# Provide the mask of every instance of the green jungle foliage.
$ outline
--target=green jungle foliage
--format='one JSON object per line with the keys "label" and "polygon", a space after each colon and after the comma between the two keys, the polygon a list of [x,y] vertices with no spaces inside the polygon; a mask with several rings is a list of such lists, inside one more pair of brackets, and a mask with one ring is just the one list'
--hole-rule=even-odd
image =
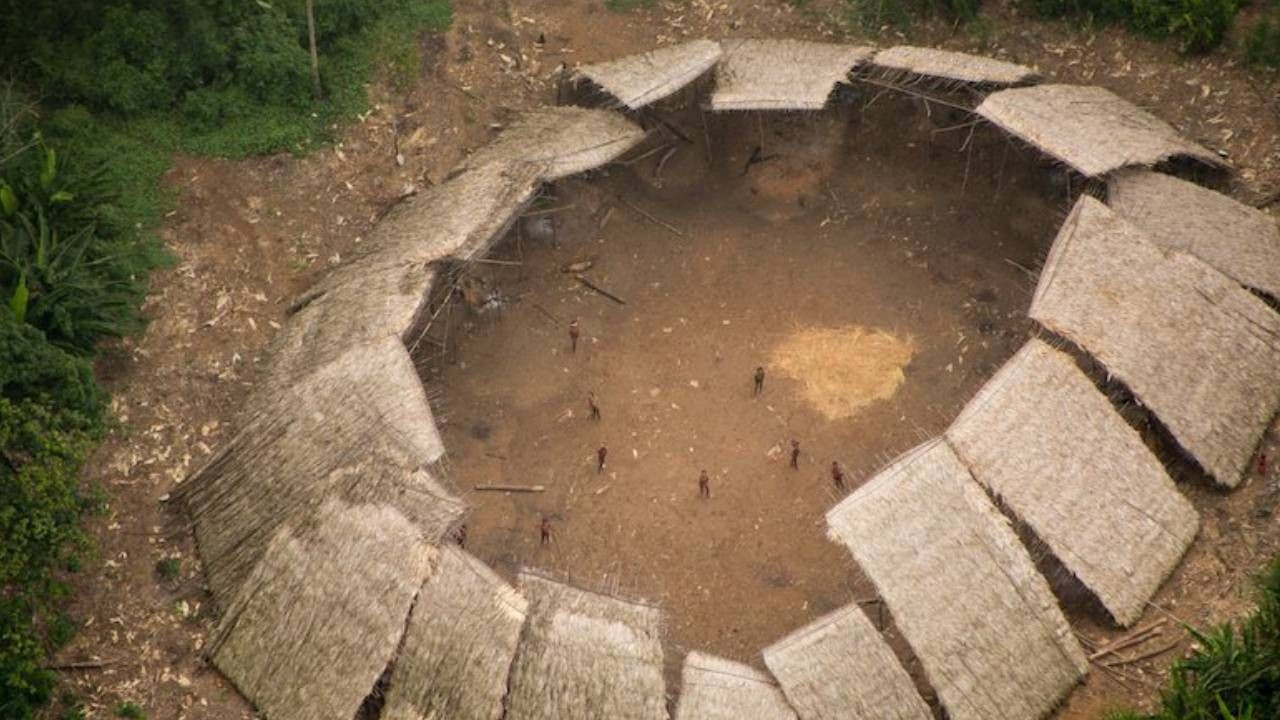
{"label": "green jungle foliage", "polygon": [[1248,29],[1244,42],[1245,60],[1252,66],[1280,70],[1280,0],[1273,0],[1255,23]]}
{"label": "green jungle foliage", "polygon": [[1030,0],[1031,7],[1043,17],[1081,17],[1097,23],[1124,25],[1135,32],[1156,38],[1174,38],[1185,53],[1204,53],[1220,45],[1242,4],[1236,0]]}
{"label": "green jungle foliage", "polygon": [[359,111],[364,105],[364,86],[376,61],[390,60],[398,73],[416,71],[415,37],[418,30],[446,28],[452,15],[447,0],[317,0],[314,12],[323,99],[313,98],[304,0],[65,0],[53,3],[0,0],[0,58],[42,93],[47,104],[78,104],[109,119],[127,119],[136,135],[163,146],[203,153],[235,156],[304,147],[313,138],[323,135],[337,118]]}
{"label": "green jungle foliage", "polygon": [[1189,657],[1174,664],[1171,669],[1169,684],[1162,694],[1160,709],[1153,714],[1147,715],[1124,711],[1109,714],[1106,720],[1262,720],[1280,717],[1280,556],[1276,556],[1258,579],[1259,607],[1236,626],[1225,624],[1204,633],[1191,630],[1199,648]]}
{"label": "green jungle foliage", "polygon": [[982,0],[845,0],[846,15],[852,23],[869,32],[874,32],[886,27],[904,27],[917,17],[939,17],[958,22],[967,22],[976,18],[980,10]]}

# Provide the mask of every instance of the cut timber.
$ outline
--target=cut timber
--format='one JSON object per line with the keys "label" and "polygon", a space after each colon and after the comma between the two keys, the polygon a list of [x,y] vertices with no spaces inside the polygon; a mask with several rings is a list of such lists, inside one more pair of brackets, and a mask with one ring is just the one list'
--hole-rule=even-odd
{"label": "cut timber", "polygon": [[1265,213],[1240,203],[1222,194],[1162,173],[1138,170],[1115,173],[1108,180],[1108,204],[1115,212],[1146,232],[1148,238],[1159,247],[1186,252],[1199,258],[1237,282],[1280,299],[1280,226]]}
{"label": "cut timber", "polygon": [[711,110],[817,110],[822,108],[837,84],[848,81],[848,74],[872,56],[872,48],[793,40],[733,40],[723,42],[724,56],[717,67],[715,89],[710,99]]}
{"label": "cut timber", "polygon": [[540,180],[551,181],[599,167],[615,159],[644,139],[645,132],[618,113],[569,107],[553,107],[528,112],[491,142],[478,150],[462,162],[454,172],[473,170],[489,164],[509,165],[530,164],[540,169]]}
{"label": "cut timber", "polygon": [[394,665],[382,717],[388,720],[498,720],[502,714],[508,674],[528,608],[526,600],[478,559],[455,547],[445,544],[438,553],[438,564],[424,584],[413,609],[401,650]]}
{"label": "cut timber", "polygon": [[827,513],[830,536],[845,545],[878,589],[952,720],[1036,720],[1047,715],[1084,675],[1088,664],[1053,596],[1008,523],[944,442],[934,439],[906,453]]}
{"label": "cut timber", "polygon": [[649,52],[583,66],[574,75],[585,78],[599,86],[627,108],[636,109],[665,98],[686,86],[711,69],[722,54],[719,44],[711,40],[701,39]]}
{"label": "cut timber", "polygon": [[1029,67],[985,57],[931,48],[908,46],[895,46],[876,53],[872,61],[873,67],[892,75],[899,75],[943,82],[989,86],[1010,86],[1035,82],[1039,77],[1038,73]]}
{"label": "cut timber", "polygon": [[989,95],[976,110],[979,115],[1089,177],[1099,176],[1129,165],[1150,166],[1177,156],[1186,156],[1212,166],[1220,166],[1220,159],[1208,150],[1183,138],[1168,124],[1111,92],[1099,87],[1052,84],[1002,90]]}
{"label": "cut timber", "polygon": [[795,720],[796,716],[777,685],[769,676],[745,665],[700,652],[691,652],[686,657],[682,673],[682,686],[674,720]]}
{"label": "cut timber", "polygon": [[655,608],[576,588],[525,571],[518,576],[518,585],[529,600],[529,616],[511,671],[505,720],[562,720],[568,718],[595,718],[615,720],[666,720],[662,648],[660,638],[660,612]]}
{"label": "cut timber", "polygon": [[1280,402],[1280,316],[1235,282],[1197,258],[1181,252],[1162,251],[1143,232],[1092,197],[1082,196],[1061,228],[1044,267],[1029,313],[1031,318],[1082,347],[1117,377],[1162,421],[1176,440],[1218,483],[1236,487]]}
{"label": "cut timber", "polygon": [[1175,488],[1159,461],[1070,357],[1033,338],[978,392],[947,431],[945,437],[974,476],[1035,531],[1067,569],[1092,591],[1123,627],[1136,621],[1161,583],[1168,576],[1194,538],[1198,525],[1197,513]]}
{"label": "cut timber", "polygon": [[545,486],[541,485],[518,485],[500,484],[498,485],[477,485],[472,488],[476,491],[514,492],[531,493],[539,493],[545,491]]}
{"label": "cut timber", "polygon": [[292,523],[275,534],[264,554],[226,609],[207,649],[214,665],[267,717],[277,720],[351,720],[395,653],[412,600],[427,572],[434,553],[410,520],[390,506],[378,504],[351,505],[331,498],[303,522]]}
{"label": "cut timber", "polygon": [[802,720],[931,720],[932,713],[917,692],[910,677],[876,629],[855,603],[839,609],[799,629],[763,651],[765,663],[780,683],[788,699]]}

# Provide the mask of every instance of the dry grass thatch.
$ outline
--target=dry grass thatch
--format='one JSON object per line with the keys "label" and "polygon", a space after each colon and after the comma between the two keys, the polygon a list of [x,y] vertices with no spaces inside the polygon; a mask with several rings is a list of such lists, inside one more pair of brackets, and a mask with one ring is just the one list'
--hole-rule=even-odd
{"label": "dry grass thatch", "polygon": [[796,714],[791,708],[776,683],[767,675],[745,665],[700,652],[691,652],[686,656],[682,673],[682,687],[674,720],[796,720]]}
{"label": "dry grass thatch", "polygon": [[395,653],[413,597],[426,574],[434,550],[422,540],[418,527],[394,508],[383,504],[350,504],[330,498],[314,513],[297,519],[278,531],[226,610],[208,648],[213,663],[271,720],[350,720]]}
{"label": "dry grass thatch", "polygon": [[340,498],[351,504],[385,504],[398,509],[428,541],[440,538],[462,515],[463,503],[443,488],[423,465],[437,459],[443,451],[423,389],[409,357],[397,337],[355,347],[326,366],[263,399],[238,434],[177,490],[192,519],[206,577],[216,600],[223,604],[235,595],[281,527],[296,525],[331,498]]}
{"label": "dry grass thatch", "polygon": [[387,720],[498,720],[502,714],[508,674],[526,615],[527,601],[479,560],[449,544],[439,552],[439,563],[423,587],[414,606],[386,696],[382,717]]}
{"label": "dry grass thatch", "polygon": [[517,582],[530,601],[529,616],[511,671],[506,720],[561,720],[566,718],[612,720],[665,720],[665,688],[663,676],[663,651],[660,639],[660,614],[658,609],[565,585],[524,571]]}
{"label": "dry grass thatch", "polygon": [[1036,81],[1040,76],[1035,70],[1018,64],[970,54],[915,46],[895,46],[876,53],[872,61],[873,67],[890,73],[951,82],[987,86],[1006,86],[1026,84]]}
{"label": "dry grass thatch", "polygon": [[765,663],[780,683],[788,699],[803,720],[929,720],[934,716],[917,692],[911,679],[876,629],[856,604],[839,609],[797,630],[764,651]]}
{"label": "dry grass thatch", "polygon": [[849,326],[834,328],[812,327],[797,330],[773,348],[769,360],[770,368],[799,382],[804,398],[829,420],[854,416],[873,403],[892,397],[905,380],[904,368],[909,364],[915,352],[914,343],[910,337],[900,338],[883,330]]}
{"label": "dry grass thatch", "polygon": [[944,441],[932,440],[904,454],[826,514],[830,535],[845,545],[879,590],[952,720],[1035,720],[1047,714],[1086,673],[1086,660],[1051,592],[1008,523]]}
{"label": "dry grass thatch", "polygon": [[625,107],[636,109],[665,98],[691,83],[710,69],[722,55],[720,45],[712,40],[700,39],[640,54],[629,56],[610,61],[582,66],[574,76],[588,79],[610,94]]}
{"label": "dry grass thatch", "polygon": [[1119,214],[1143,230],[1158,247],[1186,252],[1199,258],[1240,283],[1280,298],[1280,226],[1263,212],[1237,202],[1224,195],[1165,174],[1139,170],[1115,173],[1108,181],[1108,205]]}
{"label": "dry grass thatch", "polygon": [[1229,278],[1191,255],[1159,249],[1142,231],[1090,196],[1082,196],[1061,228],[1043,270],[1029,314],[1033,319],[1084,348],[1124,383],[1161,420],[1180,445],[1219,483],[1232,487],[1239,483],[1270,419],[1280,404],[1280,316]]}
{"label": "dry grass thatch", "polygon": [[717,67],[715,89],[710,98],[710,108],[715,110],[820,110],[838,83],[847,82],[850,71],[869,60],[873,53],[872,48],[792,40],[740,40],[722,42],[724,56]]}
{"label": "dry grass thatch", "polygon": [[363,245],[362,254],[337,267],[294,303],[302,306],[273,340],[269,370],[254,395],[263,395],[263,388],[287,387],[299,377],[365,341],[395,336],[404,338],[405,333],[416,326],[426,311],[426,300],[437,273],[436,262],[447,259],[466,260],[483,253],[508,230],[513,221],[536,195],[541,168],[534,164],[512,166],[492,165],[481,167],[401,202],[378,224]]}
{"label": "dry grass thatch", "polygon": [[1087,176],[1097,176],[1131,165],[1149,166],[1176,156],[1186,156],[1214,166],[1221,164],[1217,156],[1206,149],[1183,138],[1168,124],[1111,92],[1100,87],[1051,84],[998,91],[988,96],[975,111],[981,116]]}
{"label": "dry grass thatch", "polygon": [[618,113],[608,111],[566,107],[550,107],[527,112],[515,123],[463,161],[456,170],[471,170],[489,164],[509,165],[531,163],[542,168],[541,180],[550,181],[599,167],[613,160],[643,140],[645,132]]}
{"label": "dry grass thatch", "polygon": [[1069,571],[1091,589],[1121,626],[1138,620],[1148,601],[1194,539],[1199,521],[1194,508],[1176,490],[1161,464],[1070,357],[1033,338],[977,393],[947,432],[945,437],[975,477],[1035,531]]}

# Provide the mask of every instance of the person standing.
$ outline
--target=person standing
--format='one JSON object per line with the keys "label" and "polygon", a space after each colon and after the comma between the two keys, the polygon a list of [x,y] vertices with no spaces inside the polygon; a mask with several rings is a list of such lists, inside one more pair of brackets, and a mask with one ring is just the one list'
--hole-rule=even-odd
{"label": "person standing", "polygon": [[799,466],[798,464],[800,453],[800,445],[798,440],[792,439],[791,444],[790,467],[797,470]]}
{"label": "person standing", "polygon": [[831,467],[831,474],[833,483],[838,490],[845,490],[844,474],[841,467],[837,461],[833,461]]}
{"label": "person standing", "polygon": [[753,377],[754,381],[753,396],[758,396],[762,394],[765,377],[765,371],[762,366],[758,366]]}
{"label": "person standing", "polygon": [[602,444],[597,452],[598,465],[597,470],[598,474],[602,472],[605,467],[608,451],[606,445]]}
{"label": "person standing", "polygon": [[539,525],[540,539],[540,544],[544,546],[550,543],[552,534],[552,526],[549,518],[543,516]]}
{"label": "person standing", "polygon": [[580,335],[580,327],[579,320],[576,318],[569,323],[569,335],[571,342],[571,353],[576,354],[576,349]]}
{"label": "person standing", "polygon": [[700,474],[698,482],[700,498],[709,499],[711,496],[709,485],[709,477],[707,472],[704,468]]}
{"label": "person standing", "polygon": [[595,397],[594,392],[588,391],[588,397],[589,413],[590,419],[597,421],[601,420],[601,413]]}

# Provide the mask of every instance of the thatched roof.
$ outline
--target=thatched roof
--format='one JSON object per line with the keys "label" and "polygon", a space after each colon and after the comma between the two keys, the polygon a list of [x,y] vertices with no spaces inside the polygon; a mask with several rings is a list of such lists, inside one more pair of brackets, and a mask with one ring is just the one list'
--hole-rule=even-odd
{"label": "thatched roof", "polygon": [[1036,81],[1040,75],[1034,70],[1025,66],[991,58],[931,48],[908,46],[895,46],[876,53],[872,61],[873,67],[891,73],[952,82],[989,86],[1019,85]]}
{"label": "thatched roof", "polygon": [[438,272],[434,263],[447,259],[465,260],[487,251],[503,234],[536,193],[540,168],[533,164],[512,166],[488,165],[463,174],[398,204],[375,228],[362,245],[361,253],[338,267],[295,302],[302,306],[273,340],[266,377],[254,393],[291,384],[295,378],[347,351],[353,345],[388,337],[403,337],[424,313],[427,297]]}
{"label": "thatched roof", "polygon": [[873,49],[864,47],[791,40],[740,40],[722,42],[724,56],[717,67],[715,89],[710,98],[710,108],[715,110],[820,110],[837,84],[848,81],[848,73],[872,57]]}
{"label": "thatched roof", "polygon": [[700,39],[644,53],[584,66],[578,69],[574,76],[588,79],[610,94],[626,107],[636,109],[665,98],[689,84],[711,68],[721,56],[721,47],[712,40]]}
{"label": "thatched roof", "polygon": [[787,703],[777,684],[766,674],[742,664],[700,652],[691,652],[686,656],[682,673],[682,687],[674,720],[796,720],[796,714]]}
{"label": "thatched roof", "polygon": [[1280,226],[1263,212],[1237,202],[1224,195],[1165,174],[1140,170],[1132,170],[1114,174],[1108,181],[1108,206],[1145,232],[1158,247],[1186,252],[1199,258],[1240,283],[1280,298]]}
{"label": "thatched roof", "polygon": [[502,714],[509,670],[527,611],[527,601],[478,559],[449,544],[440,549],[438,564],[422,588],[413,610],[388,688],[382,716],[385,720],[498,720]]}
{"label": "thatched roof", "polygon": [[1035,531],[1069,571],[1091,589],[1121,626],[1138,620],[1146,604],[1195,538],[1199,520],[1194,508],[1178,492],[1159,461],[1070,357],[1033,338],[977,393],[947,432],[945,437],[975,477]]}
{"label": "thatched roof", "polygon": [[455,171],[475,169],[491,163],[506,165],[511,164],[532,163],[543,168],[540,179],[550,181],[603,166],[637,144],[646,136],[643,130],[616,112],[570,107],[549,107],[525,113],[519,120],[464,160]]}
{"label": "thatched roof", "polygon": [[944,441],[932,440],[904,454],[826,514],[831,537],[845,544],[877,588],[952,720],[1034,720],[1047,714],[1083,676],[1088,664],[1048,586],[1009,525]]}
{"label": "thatched roof", "polygon": [[1280,316],[1238,284],[1192,255],[1159,249],[1142,231],[1090,196],[1082,196],[1061,228],[1043,270],[1029,314],[1033,319],[1084,348],[1125,384],[1161,420],[1180,445],[1218,482],[1231,487],[1239,483],[1266,427],[1280,403]]}
{"label": "thatched roof", "polygon": [[510,675],[506,720],[562,720],[566,718],[608,718],[612,720],[665,720],[665,688],[663,676],[663,651],[660,639],[660,614],[658,609],[565,585],[525,571],[519,575],[518,585],[529,600],[529,615]]}
{"label": "thatched roof", "polygon": [[461,516],[463,503],[443,488],[424,465],[438,459],[443,451],[425,395],[410,358],[396,337],[351,348],[347,353],[260,402],[242,430],[205,465],[177,489],[191,516],[209,585],[218,602],[225,604],[237,591],[279,529],[310,515],[329,498],[339,497],[352,504],[385,503],[399,509],[427,540],[441,537]]}
{"label": "thatched roof", "polygon": [[781,685],[787,698],[803,720],[930,720],[933,714],[917,692],[911,679],[879,633],[857,605],[847,605],[801,628],[764,650],[765,663]]}
{"label": "thatched roof", "polygon": [[261,558],[228,605],[207,650],[218,669],[271,720],[351,719],[395,653],[412,600],[427,572],[433,552],[413,522],[387,504],[351,504],[330,498],[313,513],[293,520],[275,533]]}
{"label": "thatched roof", "polygon": [[1111,92],[1100,87],[1051,84],[1003,90],[990,94],[975,111],[981,116],[1087,176],[1098,176],[1129,165],[1149,166],[1176,156],[1187,156],[1211,165],[1221,164],[1217,156],[1204,148],[1183,138],[1168,124]]}

